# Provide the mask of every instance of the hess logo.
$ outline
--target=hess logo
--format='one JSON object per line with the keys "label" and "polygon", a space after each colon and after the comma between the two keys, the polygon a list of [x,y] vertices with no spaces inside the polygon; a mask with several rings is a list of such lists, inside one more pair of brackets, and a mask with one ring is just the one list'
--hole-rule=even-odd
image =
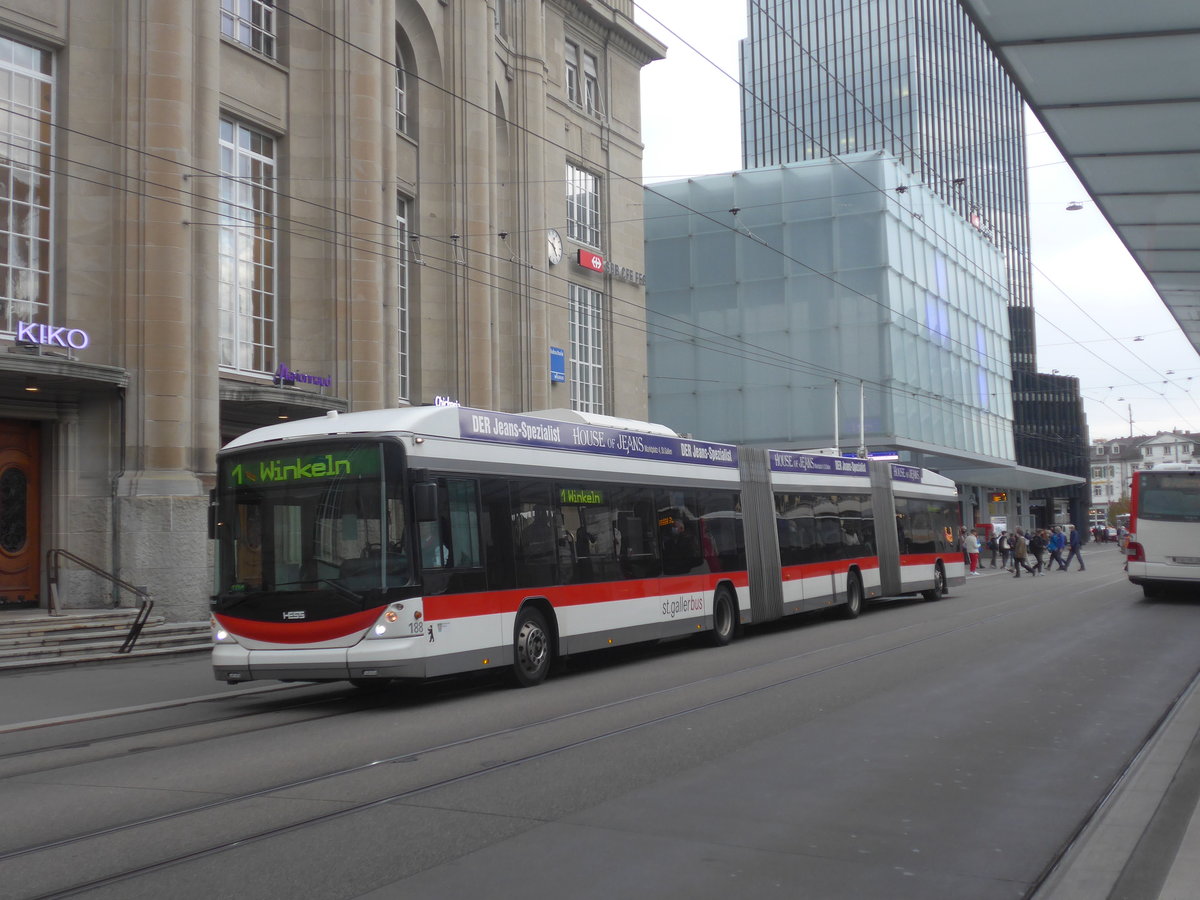
{"label": "hess logo", "polygon": [[283,620],[304,620],[306,617],[306,612],[303,610],[298,610],[296,611],[287,611],[283,612]]}

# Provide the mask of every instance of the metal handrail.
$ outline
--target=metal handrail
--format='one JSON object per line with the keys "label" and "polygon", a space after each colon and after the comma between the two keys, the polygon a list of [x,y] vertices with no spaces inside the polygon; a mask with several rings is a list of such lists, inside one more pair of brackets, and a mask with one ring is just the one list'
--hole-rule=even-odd
{"label": "metal handrail", "polygon": [[140,608],[118,653],[129,653],[145,625],[154,603],[148,592],[116,577],[90,562],[70,552],[60,548],[48,550],[46,558],[47,574],[50,595],[49,612],[51,616],[63,615],[58,607],[59,560],[65,558],[106,580],[116,587],[130,592],[141,598]]}

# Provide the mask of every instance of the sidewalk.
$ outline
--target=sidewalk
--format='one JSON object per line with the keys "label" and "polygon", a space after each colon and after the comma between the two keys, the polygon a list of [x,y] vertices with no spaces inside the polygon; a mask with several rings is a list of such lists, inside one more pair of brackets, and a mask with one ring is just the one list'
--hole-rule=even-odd
{"label": "sidewalk", "polygon": [[1200,895],[1200,676],[1191,683],[1137,759],[1034,897],[1038,900],[1154,900],[1193,900]]}

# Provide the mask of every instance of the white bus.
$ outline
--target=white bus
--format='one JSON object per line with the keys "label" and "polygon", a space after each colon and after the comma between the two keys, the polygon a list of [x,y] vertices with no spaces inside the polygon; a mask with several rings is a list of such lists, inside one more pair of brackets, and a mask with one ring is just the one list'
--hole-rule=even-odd
{"label": "white bus", "polygon": [[1200,464],[1163,463],[1148,470],[1135,471],[1133,475],[1128,541],[1125,548],[1129,581],[1141,587],[1146,598],[1155,597],[1172,588],[1197,587],[1200,583]]}
{"label": "white bus", "polygon": [[558,410],[519,415],[447,406],[350,413],[282,423],[236,438],[219,455],[213,510],[218,580],[212,602],[215,676],[230,683],[258,679],[370,682],[509,667],[521,685],[543,681],[555,656],[701,632],[718,646],[731,640],[738,626],[829,606],[856,617],[866,598],[920,591],[933,600],[965,581],[961,554],[952,547],[958,521],[954,483],[932,473],[896,464],[720,444],[682,437],[661,426]]}

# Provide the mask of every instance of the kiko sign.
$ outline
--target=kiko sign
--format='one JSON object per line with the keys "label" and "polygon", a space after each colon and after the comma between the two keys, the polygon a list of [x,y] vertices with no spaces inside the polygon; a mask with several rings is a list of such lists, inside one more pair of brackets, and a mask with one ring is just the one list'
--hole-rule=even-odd
{"label": "kiko sign", "polygon": [[41,324],[18,322],[15,341],[19,343],[30,343],[48,346],[57,346],[81,351],[90,345],[90,339],[87,333],[81,329],[70,329],[60,326],[52,326]]}

